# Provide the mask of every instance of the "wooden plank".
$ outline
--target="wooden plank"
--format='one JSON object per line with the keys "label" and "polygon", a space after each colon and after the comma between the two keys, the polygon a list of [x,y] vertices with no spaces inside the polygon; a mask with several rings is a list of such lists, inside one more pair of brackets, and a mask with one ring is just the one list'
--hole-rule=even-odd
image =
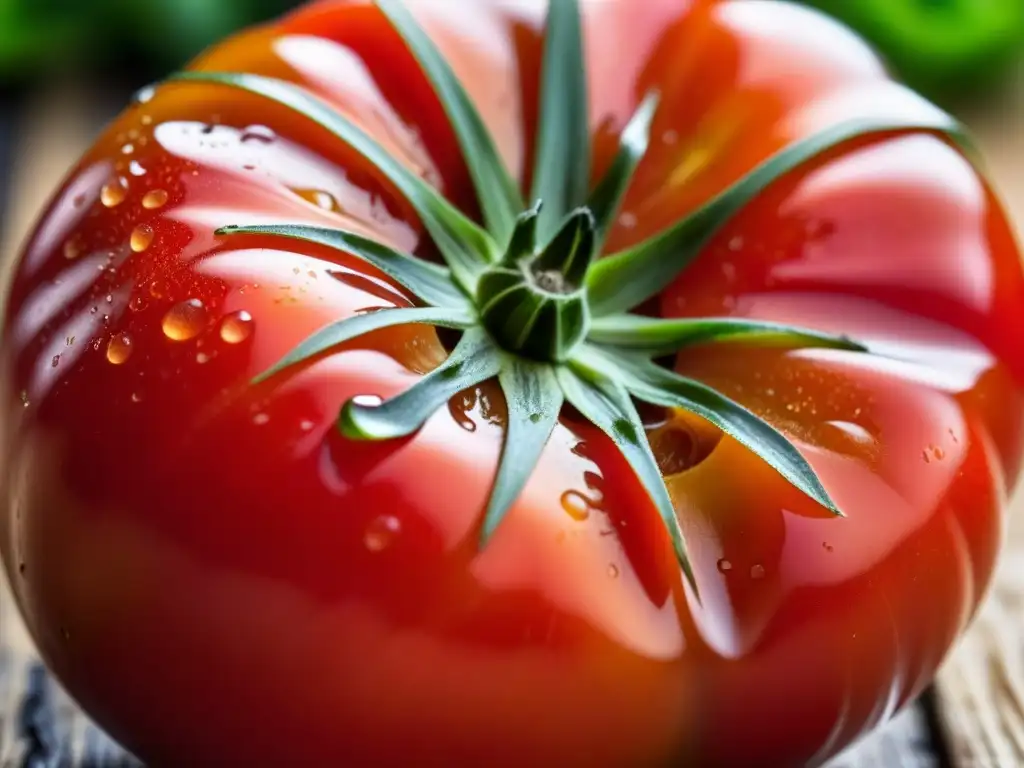
{"label": "wooden plank", "polygon": [[1007,554],[1002,563],[994,591],[982,610],[973,628],[964,638],[938,678],[942,697],[939,703],[939,719],[947,737],[955,764],[967,768],[995,768],[1024,765],[1024,549],[1017,548]]}

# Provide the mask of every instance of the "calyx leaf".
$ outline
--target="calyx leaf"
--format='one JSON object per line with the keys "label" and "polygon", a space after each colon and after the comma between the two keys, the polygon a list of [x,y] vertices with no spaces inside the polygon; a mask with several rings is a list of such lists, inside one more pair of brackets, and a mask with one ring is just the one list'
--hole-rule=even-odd
{"label": "calyx leaf", "polygon": [[888,133],[899,130],[931,131],[959,136],[961,128],[954,119],[934,107],[920,115],[899,115],[888,118],[852,119],[812,135],[781,150],[692,214],[661,233],[633,247],[600,260],[588,274],[587,285],[593,313],[597,316],[623,312],[637,306],[666,288],[699,254],[713,237],[743,208],[775,181],[831,149],[854,138]]}
{"label": "calyx leaf", "polygon": [[416,58],[435,91],[457,137],[471,176],[489,229],[498,243],[503,245],[511,233],[517,215],[523,206],[519,190],[509,174],[481,117],[453,71],[433,42],[418,25],[400,0],[375,0],[378,6],[403,38]]}

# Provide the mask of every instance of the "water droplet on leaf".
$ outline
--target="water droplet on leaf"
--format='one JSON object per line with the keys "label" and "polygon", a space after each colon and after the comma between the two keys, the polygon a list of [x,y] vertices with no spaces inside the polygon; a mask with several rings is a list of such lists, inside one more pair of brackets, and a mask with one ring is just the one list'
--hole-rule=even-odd
{"label": "water droplet on leaf", "polygon": [[352,398],[352,402],[357,406],[370,408],[379,406],[383,403],[383,399],[376,395],[371,395],[364,394],[362,395],[358,395]]}

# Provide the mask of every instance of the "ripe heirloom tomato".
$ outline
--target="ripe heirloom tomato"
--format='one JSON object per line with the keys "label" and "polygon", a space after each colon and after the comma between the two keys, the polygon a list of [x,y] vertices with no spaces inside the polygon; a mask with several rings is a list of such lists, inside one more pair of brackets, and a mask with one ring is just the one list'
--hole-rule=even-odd
{"label": "ripe heirloom tomato", "polygon": [[976,608],[994,569],[1005,499],[1019,471],[1024,400],[1024,274],[1009,223],[951,119],[887,78],[875,56],[851,33],[813,11],[770,0],[479,0],[453,11],[449,0],[322,0],[272,25],[238,34],[135,100],[71,172],[40,221],[12,275],[3,326],[3,511],[0,546],[17,601],[48,665],[92,717],[150,765],[819,765],[919,694]]}

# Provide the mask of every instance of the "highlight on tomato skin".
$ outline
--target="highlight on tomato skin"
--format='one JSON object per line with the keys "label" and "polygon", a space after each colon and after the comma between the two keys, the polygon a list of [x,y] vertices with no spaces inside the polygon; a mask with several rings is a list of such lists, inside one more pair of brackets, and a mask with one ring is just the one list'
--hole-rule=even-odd
{"label": "highlight on tomato skin", "polygon": [[[402,3],[456,75],[494,145],[471,154],[414,45],[395,27],[396,1],[319,0],[271,25],[237,34],[136,99],[108,128],[57,190],[13,269],[1,332],[0,551],[17,603],[48,667],[101,727],[150,765],[304,764],[443,765],[822,765],[919,695],[975,611],[994,571],[1006,500],[1018,477],[1024,431],[1024,273],[1012,228],[987,181],[963,151],[957,125],[888,78],[871,50],[846,29],[805,7],[761,0],[581,0],[582,67],[545,63],[545,27],[571,53],[574,2],[481,0],[455,14],[443,0]],[[515,279],[508,290],[544,312],[583,297],[584,329],[548,358],[494,342],[503,316],[465,283]],[[582,182],[550,146],[590,147],[583,200],[563,192]],[[618,184],[623,192],[603,220],[593,194]],[[559,214],[579,227],[571,249],[558,250]],[[296,356],[325,327],[345,339]],[[512,188],[480,182],[503,165]],[[483,350],[451,362],[474,333]],[[541,214],[529,208],[535,189],[546,189]],[[577,286],[578,258],[596,257]],[[518,262],[510,243],[529,243]]]}

